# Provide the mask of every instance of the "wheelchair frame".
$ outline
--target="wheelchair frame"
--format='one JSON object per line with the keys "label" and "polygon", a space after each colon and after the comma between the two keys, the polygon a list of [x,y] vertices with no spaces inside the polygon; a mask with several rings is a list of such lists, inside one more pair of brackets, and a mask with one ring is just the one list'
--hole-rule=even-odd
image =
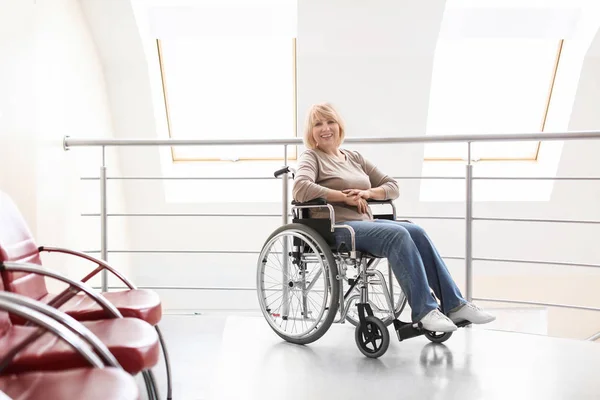
{"label": "wheelchair frame", "polygon": [[[290,253],[287,240],[284,242],[282,252],[285,256],[282,264],[284,281],[282,285],[282,312],[273,315],[259,291],[259,301],[263,314],[275,332],[287,341],[300,344],[307,344],[321,337],[329,328],[332,323],[345,323],[352,300],[360,296],[360,301],[356,303],[359,321],[356,321],[355,340],[361,352],[367,357],[378,358],[386,352],[390,341],[387,326],[383,321],[374,315],[369,299],[369,285],[373,282],[381,284],[390,319],[388,323],[393,323],[399,341],[423,335],[433,342],[440,343],[450,338],[452,332],[431,332],[424,329],[421,323],[403,322],[398,319],[407,302],[405,295],[399,307],[395,304],[393,284],[395,278],[390,265],[388,269],[388,282],[382,272],[371,268],[373,263],[378,263],[381,257],[356,251],[355,232],[351,226],[335,223],[335,209],[325,199],[319,198],[306,202],[292,202],[293,223],[284,225],[274,232],[264,245],[259,258],[257,277],[257,289],[261,289],[261,262],[264,270],[268,257],[264,252],[272,248],[274,240],[287,233],[294,237],[292,244],[294,251]],[[328,269],[319,270],[307,288],[306,285],[307,265],[300,266],[299,270],[302,277],[302,319],[307,320],[312,312],[308,310],[307,293],[314,285],[321,273],[336,274],[324,280],[332,287],[325,287],[323,300],[325,305],[330,290],[334,292],[339,289],[336,300],[332,297],[331,302],[335,301],[333,318],[329,313],[323,325],[327,327],[318,326],[321,320],[317,320],[303,336],[289,336],[277,330],[269,318],[276,315],[287,321],[289,314],[290,289],[300,282],[290,280],[290,268],[288,255],[296,257],[291,263],[298,264],[307,264],[307,259],[300,248],[299,239],[307,243],[301,247],[310,247],[314,253],[314,246],[322,247],[323,254],[315,254],[324,268],[323,259],[331,264],[330,258],[335,262]],[[336,229],[345,229],[349,231],[351,240],[349,256],[345,257],[340,249],[332,250],[335,243],[333,235]],[[396,209],[392,200],[368,200],[368,204],[389,204],[392,208],[392,214],[374,214],[374,218],[396,220]],[[321,218],[311,218],[308,214],[310,210],[325,208],[329,210],[329,219]],[[358,269],[358,276],[354,279],[348,278],[346,272],[349,264]],[[291,170],[287,167],[275,172],[275,177],[286,174]],[[360,295],[352,294],[357,284],[360,284]],[[458,328],[470,325],[468,320],[457,324]],[[344,294],[344,280],[348,280],[349,288]],[[322,318],[327,307],[320,312],[319,318]],[[370,280],[377,275],[378,281]],[[339,310],[339,318],[335,318]],[[319,331],[311,333],[312,329]]]}
{"label": "wheelchair frame", "polygon": [[[350,303],[357,295],[350,296],[353,289],[360,281],[360,304],[368,304],[369,299],[368,292],[369,277],[377,276],[381,284],[384,297],[389,308],[388,311],[393,322],[395,318],[395,305],[393,299],[393,281],[394,277],[391,268],[388,268],[388,282],[381,271],[370,269],[371,263],[380,258],[374,256],[357,252],[355,242],[355,230],[349,225],[335,223],[335,211],[332,205],[327,203],[325,199],[317,199],[309,202],[301,203],[293,202],[291,212],[297,217],[292,220],[302,224],[306,224],[314,229],[329,243],[333,242],[331,235],[336,229],[345,229],[349,231],[351,238],[351,247],[348,258],[341,257],[339,250],[333,254],[338,262],[338,266],[354,265],[359,272],[359,278],[355,280],[349,280],[350,288],[344,293],[343,281],[347,272],[338,270],[336,280],[340,282],[339,305],[338,311],[341,315],[333,323],[345,323]],[[330,227],[328,232],[324,232],[324,224],[317,220],[303,216],[303,210],[309,211],[316,208],[327,208],[329,212],[329,219],[323,219]],[[371,201],[368,203],[385,204],[390,204],[394,213],[390,215],[394,220],[396,217],[396,209],[392,201]],[[306,221],[316,221],[311,224]],[[404,298],[402,308],[406,302]]]}

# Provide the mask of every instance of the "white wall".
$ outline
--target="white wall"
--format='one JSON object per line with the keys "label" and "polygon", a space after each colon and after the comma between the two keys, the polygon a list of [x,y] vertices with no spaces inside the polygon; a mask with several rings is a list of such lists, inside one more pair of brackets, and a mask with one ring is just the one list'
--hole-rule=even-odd
{"label": "white wall", "polygon": [[[4,115],[0,121],[0,188],[11,196],[20,208],[39,244],[90,250],[100,248],[98,218],[81,218],[81,212],[98,212],[99,185],[81,183],[80,176],[98,176],[101,157],[99,150],[79,149],[68,152],[63,151],[63,139],[65,135],[80,138],[113,138],[112,120],[108,106],[102,65],[78,2],[74,0],[40,0],[33,2],[10,0],[0,2],[0,51],[3,55],[0,64],[0,112]],[[46,259],[50,267],[80,278],[87,274],[92,265],[85,270],[82,263],[50,254]],[[110,228],[111,244],[126,241],[125,223],[115,223]],[[122,200],[118,186],[112,185],[111,205]],[[107,150],[106,159],[118,168],[113,152]]]}
{"label": "white wall", "polygon": [[[35,191],[35,185],[37,161],[34,148],[29,145],[34,138],[35,121],[31,116],[34,100],[33,72],[34,24],[34,4],[24,2],[1,0],[0,5],[0,51],[3,55],[0,64],[0,120],[0,187],[5,191],[12,194],[19,203],[31,224],[37,224],[37,211],[35,202],[28,201],[31,193]],[[23,182],[29,182],[29,187],[19,188]]]}
{"label": "white wall", "polygon": [[[69,221],[55,238],[75,247],[97,247],[99,241],[97,219],[75,218],[80,209],[97,213],[96,182],[79,183],[77,175],[97,175],[99,160],[80,147],[64,154],[58,144],[64,133],[76,137],[154,138],[166,136],[164,114],[157,106],[156,60],[147,53],[149,39],[139,33],[132,4],[119,0],[80,0],[81,11],[73,0],[38,1],[38,9],[45,11],[35,37],[54,38],[35,54],[42,55],[42,71],[49,74],[35,96],[41,100],[40,122],[48,145],[33,164],[12,160],[10,165],[25,167],[23,174],[47,177],[36,185],[36,194],[31,201],[16,179],[7,179],[3,171],[1,182],[19,196],[40,235],[49,235],[55,220],[46,219],[50,210],[41,208],[50,198],[53,212]],[[424,134],[425,130],[433,54],[444,6],[444,1],[419,2],[380,0],[373,2],[300,0],[298,31],[298,100],[299,132],[306,108],[312,103],[325,100],[336,103],[348,123],[348,135],[356,137]],[[128,255],[111,253],[109,259],[121,266],[130,266],[128,273],[140,286],[201,286],[212,290],[161,290],[166,309],[255,309],[255,292],[213,290],[222,287],[254,288],[256,254],[136,254]],[[258,251],[269,233],[280,225],[280,218],[186,217],[111,217],[109,249],[160,250],[235,250]],[[581,226],[499,222],[475,222],[474,256],[600,263],[600,252],[594,245],[600,229],[593,225]],[[476,263],[475,295],[600,306],[597,290],[600,270],[498,263]],[[550,202],[540,203],[476,203],[474,215],[498,217],[600,219],[598,182],[557,182]],[[124,181],[122,198],[118,181],[111,181],[109,212],[194,213],[242,212],[247,213],[278,213],[282,209],[277,197],[272,203],[206,204],[168,204],[160,181]],[[598,36],[585,62],[569,129],[598,129],[599,71],[598,58],[600,43]],[[423,145],[357,147],[392,175],[419,175],[422,168]],[[122,148],[108,162],[110,176],[160,176],[162,169],[158,148]],[[595,158],[599,143],[566,143],[559,168],[560,176],[600,176],[600,166]],[[402,181],[398,210],[405,215],[464,215],[464,204],[419,202],[419,181]],[[432,235],[443,255],[460,256],[464,255],[464,224],[460,221],[418,220]],[[600,315],[550,310],[550,333],[583,337],[600,327]],[[92,200],[64,205],[55,193],[79,193],[81,189],[90,190]],[[464,274],[461,261],[449,261],[449,266],[462,287]],[[34,97],[12,89],[24,106]],[[572,324],[562,324],[565,318],[585,319],[590,325]],[[11,125],[27,132],[27,117]],[[25,43],[34,34],[26,30],[19,35]],[[76,235],[79,226],[87,227],[89,235]],[[21,143],[13,133],[10,146]],[[265,177],[277,167],[265,166]],[[23,24],[13,24],[13,29],[23,29]]]}

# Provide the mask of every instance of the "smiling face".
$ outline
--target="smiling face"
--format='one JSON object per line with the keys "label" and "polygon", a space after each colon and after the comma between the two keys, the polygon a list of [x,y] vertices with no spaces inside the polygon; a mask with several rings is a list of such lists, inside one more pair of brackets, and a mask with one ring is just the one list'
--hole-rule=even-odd
{"label": "smiling face", "polygon": [[312,105],[309,110],[305,126],[304,138],[306,146],[311,149],[317,148],[327,152],[333,151],[339,147],[344,140],[345,132],[345,128],[344,123],[335,109],[327,103]]}
{"label": "smiling face", "polygon": [[328,151],[336,149],[340,143],[340,128],[338,123],[334,119],[323,116],[316,116],[312,130],[313,138],[318,148],[324,151]]}

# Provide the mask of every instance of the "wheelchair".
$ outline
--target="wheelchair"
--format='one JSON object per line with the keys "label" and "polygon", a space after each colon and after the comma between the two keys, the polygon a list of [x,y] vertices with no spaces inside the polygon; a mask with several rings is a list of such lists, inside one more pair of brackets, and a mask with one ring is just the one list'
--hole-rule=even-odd
{"label": "wheelchair", "polygon": [[[420,322],[412,323],[403,322],[398,319],[406,304],[407,300],[385,259],[355,249],[354,230],[349,225],[335,224],[335,210],[325,199],[316,199],[304,203],[292,202],[292,223],[279,227],[267,239],[260,253],[257,265],[257,291],[260,308],[270,327],[283,339],[294,344],[309,344],[321,338],[333,323],[350,323],[355,326],[355,341],[360,351],[367,357],[378,358],[387,351],[390,341],[388,326],[393,324],[399,341],[422,335],[426,336],[431,342],[441,343],[449,339],[453,332],[432,332],[425,330]],[[391,213],[374,214],[374,218],[396,220],[396,211],[393,202],[369,200],[369,205],[385,205],[391,207]],[[337,229],[346,229],[350,232],[351,242],[336,248],[333,232]],[[329,209],[329,218],[310,218],[311,209]],[[289,167],[274,172],[276,177],[289,172]],[[466,321],[458,327],[470,324]]]}

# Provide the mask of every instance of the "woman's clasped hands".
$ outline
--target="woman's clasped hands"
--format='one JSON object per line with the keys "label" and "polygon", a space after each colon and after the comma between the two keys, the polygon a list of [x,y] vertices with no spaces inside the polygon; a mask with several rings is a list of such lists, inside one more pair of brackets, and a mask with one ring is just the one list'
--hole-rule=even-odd
{"label": "woman's clasped hands", "polygon": [[358,212],[363,213],[368,213],[368,205],[367,200],[371,197],[370,190],[351,189],[347,189],[342,191],[346,196],[345,203],[352,206],[357,206]]}

